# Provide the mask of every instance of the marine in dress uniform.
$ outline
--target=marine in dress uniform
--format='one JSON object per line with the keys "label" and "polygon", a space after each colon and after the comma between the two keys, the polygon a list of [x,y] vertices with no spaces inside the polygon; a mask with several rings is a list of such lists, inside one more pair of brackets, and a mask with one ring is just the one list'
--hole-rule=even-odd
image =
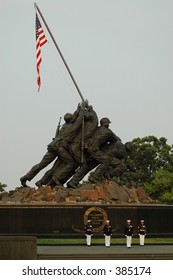
{"label": "marine in dress uniform", "polygon": [[111,237],[112,233],[112,225],[111,227],[110,222],[108,219],[106,222],[106,226],[105,224],[104,229],[105,242],[105,246],[108,247],[110,246]]}
{"label": "marine in dress uniform", "polygon": [[126,237],[126,245],[128,249],[129,247],[130,249],[132,240],[133,232],[133,227],[131,223],[131,220],[127,220],[127,223],[125,227],[124,233]]}
{"label": "marine in dress uniform", "polygon": [[141,219],[140,224],[138,227],[138,232],[140,244],[142,246],[144,246],[145,238],[147,232],[147,228],[144,223],[144,220],[142,220]]}
{"label": "marine in dress uniform", "polygon": [[93,234],[93,228],[91,224],[91,220],[88,220],[86,225],[85,228],[85,233],[87,246],[91,246],[91,238]]}

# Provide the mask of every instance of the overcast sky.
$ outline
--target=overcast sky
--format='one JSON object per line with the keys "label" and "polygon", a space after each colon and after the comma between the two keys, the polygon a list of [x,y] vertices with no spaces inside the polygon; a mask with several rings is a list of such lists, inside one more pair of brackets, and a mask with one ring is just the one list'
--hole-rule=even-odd
{"label": "overcast sky", "polygon": [[[173,114],[173,0],[51,0],[38,0],[37,3],[59,46],[72,72],[83,95],[95,109],[99,118],[108,117],[112,122],[110,128],[121,138],[124,143],[138,137],[153,135],[158,138],[165,137],[171,146],[173,142],[173,130],[172,126]],[[42,26],[45,31],[49,43],[42,47],[41,79],[42,83],[40,91],[38,94],[36,81],[35,36],[35,16],[34,1],[28,0],[0,0],[0,32],[1,36],[0,71],[1,116],[0,121],[1,142],[0,147],[0,182],[7,184],[9,190],[20,186],[20,178],[35,164],[39,162],[47,150],[47,145],[51,140],[55,133],[59,117],[68,112],[73,112],[81,100],[43,23],[40,18]],[[31,187],[45,173],[46,169],[30,182]]]}

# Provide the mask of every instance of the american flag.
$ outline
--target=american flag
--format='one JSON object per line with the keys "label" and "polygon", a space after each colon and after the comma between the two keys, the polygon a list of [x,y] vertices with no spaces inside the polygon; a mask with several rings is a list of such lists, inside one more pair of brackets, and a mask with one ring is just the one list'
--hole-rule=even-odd
{"label": "american flag", "polygon": [[36,60],[37,72],[38,76],[37,76],[38,92],[39,90],[41,85],[40,72],[40,65],[42,61],[41,52],[41,48],[47,41],[45,34],[41,26],[41,24],[38,18],[37,13],[36,16]]}

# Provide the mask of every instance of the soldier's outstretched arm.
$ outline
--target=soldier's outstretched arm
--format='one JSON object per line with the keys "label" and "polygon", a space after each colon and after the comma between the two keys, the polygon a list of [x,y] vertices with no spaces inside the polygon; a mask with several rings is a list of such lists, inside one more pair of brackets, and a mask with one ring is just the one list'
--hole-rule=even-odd
{"label": "soldier's outstretched arm", "polygon": [[79,114],[77,118],[73,124],[73,130],[77,130],[81,127],[83,119],[84,115],[85,117],[86,112],[84,111],[86,111],[82,106],[79,113]]}
{"label": "soldier's outstretched arm", "polygon": [[122,142],[120,138],[113,132],[110,130],[112,135],[111,136],[113,142],[120,141],[118,142]]}
{"label": "soldier's outstretched arm", "polygon": [[75,122],[76,120],[79,115],[80,109],[81,111],[81,104],[79,103],[77,107],[77,108],[73,114],[73,117],[71,122]]}

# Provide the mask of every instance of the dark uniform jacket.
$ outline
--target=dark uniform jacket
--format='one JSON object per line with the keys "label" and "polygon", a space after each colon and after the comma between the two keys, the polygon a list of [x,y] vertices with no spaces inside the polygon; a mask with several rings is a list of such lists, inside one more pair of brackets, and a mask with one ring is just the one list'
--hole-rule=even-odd
{"label": "dark uniform jacket", "polygon": [[110,157],[115,157],[121,160],[127,158],[127,153],[125,147],[125,146],[122,142],[118,141],[115,142],[107,144],[102,147],[102,150],[107,153]]}
{"label": "dark uniform jacket", "polygon": [[87,235],[91,235],[93,233],[93,229],[92,225],[86,225],[85,228],[85,234]]}
{"label": "dark uniform jacket", "polygon": [[98,118],[96,112],[92,109],[88,110],[87,111],[87,118],[84,118],[84,125],[82,125],[78,133],[74,139],[75,140],[71,141],[69,148],[72,155],[78,163],[81,163],[81,150],[82,146],[84,149],[84,144],[86,140],[92,136],[96,130],[98,126]]}
{"label": "dark uniform jacket", "polygon": [[48,146],[48,151],[53,151],[57,152],[58,148],[61,146],[67,147],[70,142],[75,138],[82,125],[83,116],[85,115],[85,110],[81,107],[75,120],[75,121],[69,123],[65,123],[60,130],[58,135]]}
{"label": "dark uniform jacket", "polygon": [[99,126],[95,132],[93,136],[86,141],[86,149],[87,147],[89,151],[90,150],[97,151],[101,146],[109,142],[112,142],[121,141],[121,139],[113,133],[110,129],[103,126]]}
{"label": "dark uniform jacket", "polygon": [[104,234],[108,236],[110,236],[112,233],[112,226],[111,225],[107,225],[107,223],[104,227]]}
{"label": "dark uniform jacket", "polygon": [[138,234],[143,235],[145,235],[147,231],[147,227],[143,224],[140,224],[138,227]]}
{"label": "dark uniform jacket", "polygon": [[128,236],[132,236],[133,234],[133,226],[131,225],[126,225],[125,227],[124,234]]}

